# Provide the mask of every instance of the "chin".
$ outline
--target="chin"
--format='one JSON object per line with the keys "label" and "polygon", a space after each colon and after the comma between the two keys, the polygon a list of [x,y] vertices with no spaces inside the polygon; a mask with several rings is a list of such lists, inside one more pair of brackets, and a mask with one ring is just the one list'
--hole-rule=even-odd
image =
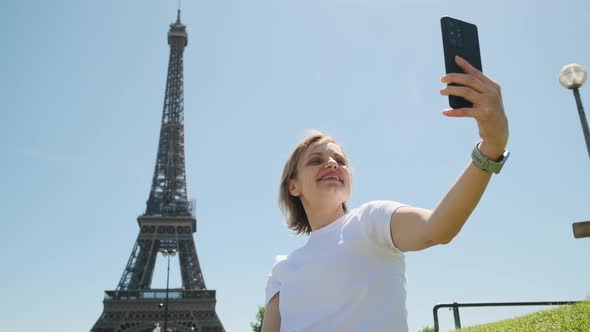
{"label": "chin", "polygon": [[341,190],[339,191],[335,191],[331,193],[329,199],[326,200],[328,200],[335,205],[336,205],[348,202],[348,201],[350,197],[350,193],[347,191]]}
{"label": "chin", "polygon": [[347,202],[351,194],[350,188],[341,184],[339,185],[333,185],[320,187],[318,191],[317,195],[321,197],[321,200],[332,203],[333,202]]}

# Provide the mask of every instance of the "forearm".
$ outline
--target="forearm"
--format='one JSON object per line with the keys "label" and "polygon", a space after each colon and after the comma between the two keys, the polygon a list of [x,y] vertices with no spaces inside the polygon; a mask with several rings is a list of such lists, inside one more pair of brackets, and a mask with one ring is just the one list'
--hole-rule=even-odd
{"label": "forearm", "polygon": [[[428,221],[431,227],[432,237],[439,243],[448,243],[457,235],[480,200],[491,178],[491,173],[480,169],[471,161],[456,182],[450,189],[432,212]],[[502,155],[503,149],[493,148],[486,146],[483,142],[480,146],[480,152],[490,159],[497,159]]]}

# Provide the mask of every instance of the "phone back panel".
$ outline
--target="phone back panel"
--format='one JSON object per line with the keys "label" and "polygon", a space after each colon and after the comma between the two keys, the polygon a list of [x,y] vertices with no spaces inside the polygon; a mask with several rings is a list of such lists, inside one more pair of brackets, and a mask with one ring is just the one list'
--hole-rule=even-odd
{"label": "phone back panel", "polygon": [[[462,21],[449,17],[443,17],[441,20],[441,26],[446,73],[465,73],[456,63],[454,59],[456,55],[460,56],[469,62],[474,67],[483,72],[479,45],[478,32],[476,25]],[[454,96],[449,96],[449,103],[452,108],[472,107],[471,103],[463,98]]]}

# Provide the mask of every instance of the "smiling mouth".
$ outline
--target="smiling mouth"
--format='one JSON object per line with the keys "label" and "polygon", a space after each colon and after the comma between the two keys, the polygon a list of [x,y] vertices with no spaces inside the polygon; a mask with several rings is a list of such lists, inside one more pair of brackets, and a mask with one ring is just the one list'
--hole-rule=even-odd
{"label": "smiling mouth", "polygon": [[334,175],[328,175],[321,177],[318,181],[318,182],[325,181],[337,181],[341,183],[343,183],[343,182],[338,176]]}

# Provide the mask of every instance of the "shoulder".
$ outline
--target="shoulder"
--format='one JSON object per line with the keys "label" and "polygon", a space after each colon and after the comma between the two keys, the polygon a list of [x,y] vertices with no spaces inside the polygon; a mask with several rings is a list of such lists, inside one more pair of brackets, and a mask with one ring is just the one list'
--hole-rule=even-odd
{"label": "shoulder", "polygon": [[272,270],[271,274],[278,277],[287,273],[292,269],[291,266],[298,263],[302,258],[306,256],[305,251],[305,246],[299,248],[294,250],[294,251],[287,255],[276,255],[275,260]]}
{"label": "shoulder", "polygon": [[396,201],[378,200],[368,202],[360,206],[356,212],[357,218],[356,223],[357,227],[367,240],[375,245],[397,251],[391,237],[391,223],[392,217],[397,209],[406,205]]}
{"label": "shoulder", "polygon": [[277,255],[275,258],[275,260],[271,270],[271,276],[275,276],[275,277],[279,275],[282,268],[285,264],[288,257],[289,256],[283,255]]}
{"label": "shoulder", "polygon": [[389,223],[394,212],[399,208],[407,205],[396,201],[386,200],[375,200],[367,202],[352,210],[348,213],[347,224],[354,224],[356,223],[365,225],[365,227],[375,223]]}
{"label": "shoulder", "polygon": [[374,200],[363,204],[357,208],[357,213],[362,216],[369,217],[376,215],[383,215],[391,217],[391,216],[398,208],[404,206],[408,205],[395,201],[387,200]]}

